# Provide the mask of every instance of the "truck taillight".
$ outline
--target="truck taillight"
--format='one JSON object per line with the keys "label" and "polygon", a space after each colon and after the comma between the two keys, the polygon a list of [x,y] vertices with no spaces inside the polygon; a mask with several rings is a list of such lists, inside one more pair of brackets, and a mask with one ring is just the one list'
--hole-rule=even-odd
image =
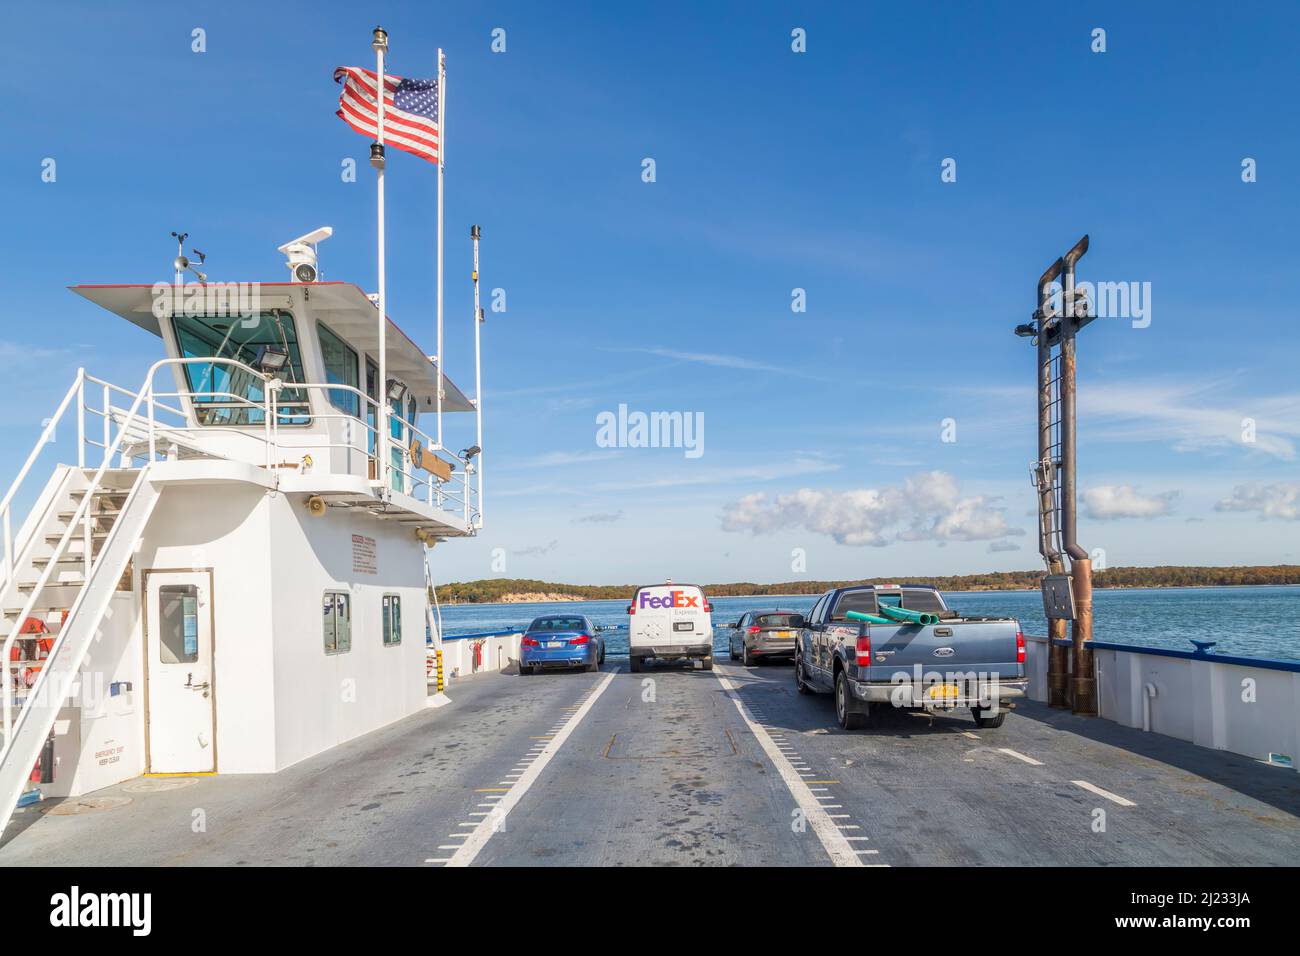
{"label": "truck taillight", "polygon": [[1026,644],[1022,629],[1019,623],[1017,623],[1016,642],[1016,651],[1017,663],[1022,664],[1026,663]]}
{"label": "truck taillight", "polygon": [[856,659],[858,666],[864,667],[870,666],[871,652],[871,642],[868,634],[864,634],[858,637],[856,644]]}

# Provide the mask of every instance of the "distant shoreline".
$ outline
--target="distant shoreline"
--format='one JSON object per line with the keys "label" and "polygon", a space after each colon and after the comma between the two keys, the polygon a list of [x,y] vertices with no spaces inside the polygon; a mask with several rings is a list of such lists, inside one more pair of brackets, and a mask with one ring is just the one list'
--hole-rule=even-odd
{"label": "distant shoreline", "polygon": [[[476,606],[483,607],[502,607],[526,604],[625,602],[631,598],[626,596],[604,597],[586,596],[560,590],[505,593],[500,600],[483,601],[448,599],[439,599],[440,605],[446,607]],[[1300,580],[1292,582],[1228,583],[1196,584],[1129,584],[1119,583],[1107,586],[1095,586],[1096,591],[1179,590],[1205,590],[1242,587],[1261,588],[1300,587]],[[807,598],[819,596],[824,590],[779,593],[767,591],[731,594],[710,593],[709,585],[702,585],[703,590],[712,598],[772,599]],[[1035,586],[1010,587],[1004,586],[955,588],[939,586],[940,590],[948,594],[1034,593],[1039,589]]]}

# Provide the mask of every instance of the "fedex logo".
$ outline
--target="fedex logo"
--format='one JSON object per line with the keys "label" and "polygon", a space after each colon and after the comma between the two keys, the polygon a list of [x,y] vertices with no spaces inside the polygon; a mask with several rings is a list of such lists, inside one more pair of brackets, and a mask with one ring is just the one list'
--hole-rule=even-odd
{"label": "fedex logo", "polygon": [[675,590],[663,597],[657,597],[643,590],[639,596],[639,608],[699,608],[699,594],[692,595],[679,590]]}

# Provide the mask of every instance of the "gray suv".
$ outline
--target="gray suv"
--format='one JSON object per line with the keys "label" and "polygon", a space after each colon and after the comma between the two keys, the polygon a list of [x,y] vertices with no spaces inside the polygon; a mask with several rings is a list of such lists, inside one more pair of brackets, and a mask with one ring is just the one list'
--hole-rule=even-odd
{"label": "gray suv", "polygon": [[749,611],[729,627],[728,641],[730,658],[734,660],[741,659],[747,667],[760,661],[773,660],[793,661],[797,637],[805,622],[801,613],[783,609]]}

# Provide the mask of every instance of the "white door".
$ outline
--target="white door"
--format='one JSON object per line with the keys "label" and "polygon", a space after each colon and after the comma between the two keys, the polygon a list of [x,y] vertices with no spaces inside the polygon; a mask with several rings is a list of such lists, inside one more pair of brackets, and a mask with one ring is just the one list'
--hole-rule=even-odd
{"label": "white door", "polygon": [[215,772],[214,702],[211,583],[210,572],[149,572],[146,578],[149,771],[155,773]]}

